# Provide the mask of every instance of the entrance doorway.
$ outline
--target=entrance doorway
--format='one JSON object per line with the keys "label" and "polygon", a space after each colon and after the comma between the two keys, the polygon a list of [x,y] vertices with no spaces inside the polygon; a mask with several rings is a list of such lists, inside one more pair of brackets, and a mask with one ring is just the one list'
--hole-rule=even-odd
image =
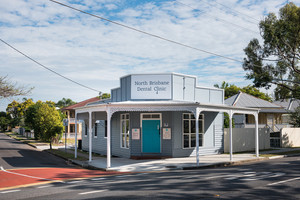
{"label": "entrance doorway", "polygon": [[152,114],[141,114],[142,126],[142,152],[145,153],[160,153],[161,151],[161,114],[154,114],[150,113]]}

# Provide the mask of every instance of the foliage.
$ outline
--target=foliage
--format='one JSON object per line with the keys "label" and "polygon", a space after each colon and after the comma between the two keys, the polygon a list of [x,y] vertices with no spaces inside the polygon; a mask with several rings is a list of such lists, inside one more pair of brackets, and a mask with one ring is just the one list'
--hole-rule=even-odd
{"label": "foliage", "polygon": [[294,3],[289,3],[280,9],[278,18],[274,13],[270,13],[265,19],[260,22],[259,26],[262,38],[264,42],[261,46],[259,43],[258,39],[252,39],[244,50],[246,57],[244,60],[243,67],[245,71],[248,71],[246,78],[253,80],[254,86],[257,87],[261,87],[270,88],[272,84],[277,85],[277,98],[285,98],[288,94],[286,90],[290,91],[289,95],[295,98],[300,98],[300,68],[299,64],[300,54],[300,7],[297,7]]}
{"label": "foliage", "polygon": [[[224,113],[224,128],[229,128],[229,115],[226,113]],[[234,128],[235,127],[234,118],[232,118],[232,128]]]}
{"label": "foliage", "polygon": [[55,105],[60,108],[66,107],[72,105],[77,103],[75,102],[69,98],[68,99],[64,98],[63,99],[58,101]]}
{"label": "foliage", "polygon": [[22,120],[25,114],[25,112],[28,108],[30,106],[33,104],[34,104],[32,100],[33,99],[28,99],[24,98],[22,103],[20,103],[16,101],[14,101],[9,104],[8,105],[6,110],[8,115],[10,115],[12,119],[11,119],[10,124],[13,128],[14,127],[21,124],[20,123]]}
{"label": "foliage", "polygon": [[62,135],[63,130],[62,119],[60,113],[56,109],[53,103],[39,101],[32,105],[27,109],[25,121],[26,125],[33,129],[34,129],[35,134],[35,138],[50,143],[50,149],[52,149],[52,142],[56,139],[61,137]]}
{"label": "foliage", "polygon": [[7,112],[0,112],[0,131],[5,131],[7,128],[9,124],[10,120],[10,116],[5,113]]}
{"label": "foliage", "polygon": [[267,101],[271,101],[271,97],[264,93],[259,91],[258,89],[253,86],[249,85],[242,88],[238,87],[233,84],[225,83],[227,82],[223,81],[221,86],[220,86],[217,84],[213,85],[218,88],[224,89],[225,96],[225,100],[226,99],[234,95],[239,93],[239,91],[246,93],[259,98]]}
{"label": "foliage", "polygon": [[12,82],[8,80],[7,76],[2,77],[1,75],[0,78],[0,99],[5,98],[16,96],[25,95],[29,94],[31,92],[33,88],[31,88],[27,89],[26,87],[22,86],[17,86],[17,84]]}
{"label": "foliage", "polygon": [[104,93],[98,97],[101,99],[110,99],[111,95],[110,93]]}
{"label": "foliage", "polygon": [[296,112],[293,112],[290,116],[290,122],[293,126],[294,124],[294,127],[300,127],[300,106],[296,108],[295,111]]}

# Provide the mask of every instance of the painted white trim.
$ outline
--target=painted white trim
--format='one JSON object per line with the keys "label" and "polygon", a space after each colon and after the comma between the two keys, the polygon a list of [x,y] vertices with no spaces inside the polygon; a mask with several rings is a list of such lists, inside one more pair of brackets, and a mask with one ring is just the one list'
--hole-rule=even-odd
{"label": "painted white trim", "polygon": [[[194,147],[187,147],[189,148],[184,147],[184,134],[185,136],[184,129],[184,121],[183,123],[184,119],[184,114],[194,115],[195,117],[195,114],[193,113],[182,113],[182,119],[181,117],[182,125],[182,133],[181,131],[182,137],[182,149],[192,149],[196,148],[196,146]],[[202,145],[198,147],[203,147],[204,145],[204,136],[205,132],[204,127],[205,129],[204,124],[204,114],[199,114],[199,116],[202,115],[202,119],[203,123],[202,124],[202,128],[203,132],[201,133],[199,131],[199,135],[201,134],[202,136]],[[189,134],[189,146],[191,146],[191,134],[195,134],[196,136],[196,133],[186,133],[186,135]],[[195,126],[196,124],[196,116],[195,119],[191,119],[191,118],[185,120],[189,120],[189,128],[191,128],[191,120],[195,120]],[[199,119],[200,121],[200,118]],[[196,141],[197,143],[197,140]]]}
{"label": "painted white trim", "polygon": [[[123,149],[128,149],[126,150],[130,149],[130,114],[128,113],[121,113],[120,116],[120,148]],[[122,127],[123,129],[122,124],[122,115],[125,115],[126,118],[126,115],[129,115],[129,119],[124,118],[126,119],[124,120],[129,120],[129,135],[128,133],[129,140],[128,147],[126,147],[126,145],[127,139],[126,141],[127,135],[126,137],[127,133],[125,133],[125,147],[122,147],[123,137],[122,139],[123,133]]]}

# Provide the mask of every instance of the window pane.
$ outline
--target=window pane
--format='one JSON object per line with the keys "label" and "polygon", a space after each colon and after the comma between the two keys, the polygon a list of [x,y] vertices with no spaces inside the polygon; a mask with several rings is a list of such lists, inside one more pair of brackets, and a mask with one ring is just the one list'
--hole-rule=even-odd
{"label": "window pane", "polygon": [[129,148],[129,134],[126,134],[126,147]]}
{"label": "window pane", "polygon": [[126,135],[122,134],[122,147],[125,147],[125,136]]}
{"label": "window pane", "polygon": [[196,127],[195,120],[191,120],[191,133],[196,133]]}
{"label": "window pane", "polygon": [[189,119],[189,114],[184,114],[183,117],[185,119]]}
{"label": "window pane", "polygon": [[189,148],[189,135],[185,134],[184,137],[184,148]]}
{"label": "window pane", "polygon": [[151,118],[151,115],[150,114],[147,114],[143,115],[143,118]]}
{"label": "window pane", "polygon": [[126,120],[126,133],[129,133],[129,120]]}
{"label": "window pane", "polygon": [[154,114],[153,113],[152,118],[160,118],[160,115],[156,114]]}
{"label": "window pane", "polygon": [[203,146],[203,134],[199,134],[199,146]]}
{"label": "window pane", "polygon": [[203,126],[203,121],[199,121],[199,133],[204,133]]}
{"label": "window pane", "polygon": [[192,113],[191,115],[191,119],[195,119],[195,117]]}
{"label": "window pane", "polygon": [[191,134],[191,147],[196,147],[196,134]]}
{"label": "window pane", "polygon": [[126,114],[126,119],[129,119],[129,114]]}
{"label": "window pane", "polygon": [[122,121],[122,134],[126,133],[126,121]]}
{"label": "window pane", "polygon": [[182,132],[186,133],[189,133],[189,120],[185,120],[183,121],[184,125],[184,131]]}

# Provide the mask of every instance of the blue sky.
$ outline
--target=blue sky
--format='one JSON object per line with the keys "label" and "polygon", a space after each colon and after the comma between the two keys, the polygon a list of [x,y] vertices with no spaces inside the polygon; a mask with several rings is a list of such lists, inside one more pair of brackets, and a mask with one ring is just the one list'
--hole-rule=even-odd
{"label": "blue sky", "polygon": [[[46,0],[0,0],[0,37],[7,42],[44,65],[71,79],[103,92],[110,92],[110,88],[119,87],[119,77],[133,73],[144,73],[173,72],[194,75],[198,77],[198,85],[211,87],[215,84],[224,81],[240,86],[251,84],[249,80],[244,79],[245,74],[240,63],[235,62],[190,49],[150,37],[75,11]],[[181,0],[175,1],[163,0],[159,1],[135,0],[84,0],[71,1],[61,0],[61,2],[83,10],[127,25],[154,34],[201,49],[240,60],[244,58],[243,50],[252,38],[260,38],[257,24],[267,12],[277,12],[286,2],[282,0],[264,0],[260,1],[244,0],[229,0],[225,2],[220,0]],[[9,77],[12,82],[35,88],[27,98],[31,98],[35,101],[40,100],[48,100],[57,101],[63,98],[70,98],[76,101],[81,101],[98,95],[97,93],[74,84],[44,69],[0,42],[0,75]],[[0,99],[0,111],[5,110],[7,105],[12,99]],[[300,0],[295,0],[295,4],[300,5]],[[23,97],[13,98],[20,101]],[[226,4],[226,8],[219,4]]]}

